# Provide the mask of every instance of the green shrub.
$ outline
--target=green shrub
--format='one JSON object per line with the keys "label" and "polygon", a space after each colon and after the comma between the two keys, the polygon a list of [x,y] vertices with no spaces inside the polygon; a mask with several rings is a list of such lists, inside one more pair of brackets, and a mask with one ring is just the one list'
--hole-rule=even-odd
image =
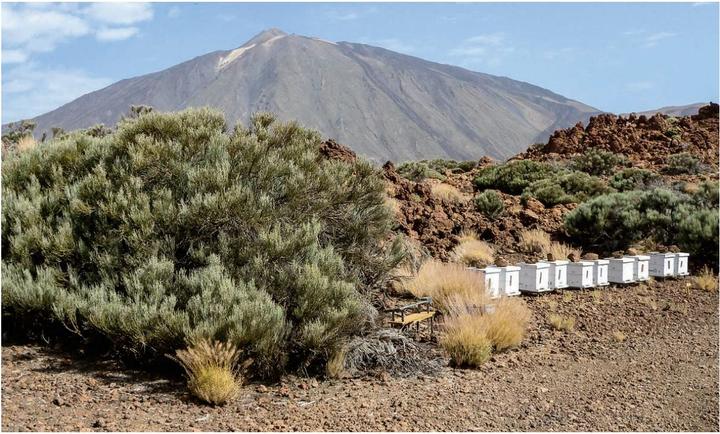
{"label": "green shrub", "polygon": [[557,172],[546,178],[534,182],[527,187],[523,193],[523,198],[534,197],[548,207],[563,203],[580,203],[590,198],[609,191],[607,185],[600,179],[582,172],[576,171],[563,171]]}
{"label": "green shrub", "polygon": [[344,339],[368,323],[374,311],[360,294],[381,284],[401,256],[396,243],[383,248],[393,220],[384,202],[384,185],[376,169],[363,160],[352,163],[325,160],[319,155],[320,136],[293,123],[279,124],[269,114],[254,115],[249,129],[238,127],[229,134],[221,113],[203,109],[170,114],[146,112],[122,121],[116,131],[98,138],[86,132],[71,133],[30,151],[14,154],[3,162],[2,255],[2,313],[17,318],[48,318],[79,332],[101,332],[119,349],[149,360],[203,338],[231,342],[255,360],[256,374],[274,374],[285,369],[319,367]]}
{"label": "green shrub", "polygon": [[570,165],[572,169],[581,171],[596,176],[601,176],[610,174],[618,165],[626,163],[626,157],[611,152],[595,149],[588,149],[586,152],[574,158]]}
{"label": "green shrub", "polygon": [[397,170],[400,175],[406,178],[417,182],[427,178],[443,180],[447,179],[444,172],[449,171],[453,173],[465,173],[471,170],[477,165],[477,161],[461,161],[437,159],[433,160],[424,160],[407,162],[400,165]]}
{"label": "green shrub", "polygon": [[504,210],[504,203],[501,196],[497,191],[491,190],[487,190],[477,195],[474,200],[477,209],[490,219],[494,219],[501,215]]}
{"label": "green shrub", "polygon": [[682,174],[698,174],[702,168],[700,160],[691,154],[686,152],[672,155],[667,158],[666,165],[664,169],[665,173],[673,175]]}
{"label": "green shrub", "polygon": [[609,183],[611,187],[619,191],[626,191],[649,188],[651,186],[659,180],[659,175],[649,170],[638,168],[626,168],[611,177]]}
{"label": "green shrub", "polygon": [[584,203],[565,216],[565,227],[569,234],[577,238],[582,244],[606,249],[608,251],[623,249],[635,242],[645,239],[650,239],[667,245],[676,244],[685,250],[697,256],[700,261],[717,261],[718,229],[718,213],[717,204],[714,208],[705,207],[692,197],[666,189],[655,189],[647,191],[635,191],[602,195]]}
{"label": "green shrub", "polygon": [[519,160],[500,165],[487,167],[481,170],[475,180],[476,187],[480,190],[493,189],[499,190],[508,194],[518,195],[522,193],[524,189],[534,182],[545,178],[558,170],[550,165],[530,160]]}

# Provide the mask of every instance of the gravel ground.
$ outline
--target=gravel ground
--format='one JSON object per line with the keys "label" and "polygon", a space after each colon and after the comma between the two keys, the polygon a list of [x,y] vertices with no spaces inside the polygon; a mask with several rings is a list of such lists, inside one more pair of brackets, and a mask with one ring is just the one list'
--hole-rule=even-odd
{"label": "gravel ground", "polygon": [[[182,382],[125,369],[111,361],[85,361],[60,351],[34,345],[2,346],[2,428],[6,431],[104,431],[266,431],[291,430],[372,431],[497,430],[534,431],[565,430],[718,431],[718,294],[687,289],[683,281],[669,281],[650,286],[612,287],[598,291],[568,292],[526,298],[533,312],[533,324],[522,347],[496,356],[478,371],[444,368],[438,376],[400,379],[388,377],[324,381],[288,376],[279,385],[247,384],[240,398],[228,406],[217,408],[201,405],[187,395]],[[553,331],[546,318],[552,312],[577,318],[574,332]]]}

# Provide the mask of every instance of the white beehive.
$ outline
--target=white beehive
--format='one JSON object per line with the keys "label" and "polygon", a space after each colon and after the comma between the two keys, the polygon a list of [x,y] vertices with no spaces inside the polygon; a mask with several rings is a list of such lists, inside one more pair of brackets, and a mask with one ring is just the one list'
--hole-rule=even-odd
{"label": "white beehive", "polygon": [[633,259],[633,279],[636,281],[644,281],[648,280],[649,276],[649,263],[650,257],[645,255],[634,255],[626,257]]}
{"label": "white beehive", "polygon": [[587,261],[581,261],[577,262],[570,262],[568,265],[568,273],[567,282],[569,287],[574,288],[588,288],[593,287],[593,275],[594,263]]}
{"label": "white beehive", "polygon": [[593,263],[593,282],[594,286],[606,286],[609,284],[608,277],[609,261],[606,259],[598,259],[598,260],[589,261]]}
{"label": "white beehive", "polygon": [[677,276],[688,276],[688,267],[689,253],[677,253],[675,262],[674,275]]}
{"label": "white beehive", "polygon": [[620,258],[609,258],[608,280],[613,283],[630,283],[635,281],[634,274],[635,259],[631,257],[624,257]]}
{"label": "white beehive", "polygon": [[666,253],[650,252],[649,271],[650,276],[657,277],[664,277],[673,276],[675,269],[675,261],[676,253]]}
{"label": "white beehive", "polygon": [[482,276],[485,288],[488,295],[493,298],[496,298],[500,296],[500,268],[492,266],[480,269],[472,267],[467,268],[476,272]]}
{"label": "white beehive", "polygon": [[562,289],[567,287],[567,268],[569,261],[561,260],[555,261],[548,261],[549,266],[549,289]]}
{"label": "white beehive", "polygon": [[549,283],[549,264],[545,262],[541,262],[533,264],[522,263],[518,264],[520,268],[520,292],[536,293],[545,292],[550,290]]}
{"label": "white beehive", "polygon": [[500,267],[500,289],[502,293],[507,296],[514,296],[520,294],[519,283],[520,267],[516,266],[508,266],[504,267]]}

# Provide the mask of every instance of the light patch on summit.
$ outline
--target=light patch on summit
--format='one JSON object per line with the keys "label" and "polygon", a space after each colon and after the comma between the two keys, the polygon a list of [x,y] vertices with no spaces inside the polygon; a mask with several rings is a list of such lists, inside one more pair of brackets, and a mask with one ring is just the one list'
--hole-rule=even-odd
{"label": "light patch on summit", "polygon": [[222,68],[226,66],[233,61],[240,57],[243,53],[252,48],[257,44],[253,44],[246,47],[241,47],[236,49],[231,52],[227,56],[220,59],[218,66],[218,68]]}
{"label": "light patch on summit", "polygon": [[322,42],[334,45],[337,45],[337,43],[329,41],[324,39],[318,38],[311,38],[311,39]]}
{"label": "light patch on summit", "polygon": [[287,35],[279,35],[274,37],[273,37],[262,43],[262,45],[269,45],[276,40],[282,38],[286,36]]}

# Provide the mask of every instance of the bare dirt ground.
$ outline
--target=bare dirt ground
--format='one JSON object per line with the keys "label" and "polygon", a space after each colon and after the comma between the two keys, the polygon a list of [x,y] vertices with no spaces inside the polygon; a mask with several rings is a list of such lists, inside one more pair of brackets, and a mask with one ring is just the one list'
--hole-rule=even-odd
{"label": "bare dirt ground", "polygon": [[[288,376],[278,385],[247,384],[240,398],[228,406],[215,408],[199,404],[187,395],[181,379],[163,379],[144,373],[125,369],[110,361],[86,361],[56,350],[30,345],[2,347],[2,430],[220,431],[287,430],[379,431],[488,430],[567,430],[718,431],[718,294],[686,288],[684,281],[670,281],[651,286],[612,287],[596,291],[570,291],[526,298],[534,314],[532,327],[522,347],[496,356],[479,370],[444,369],[438,376],[402,379],[387,377],[322,381]],[[552,312],[577,318],[575,330],[569,333],[553,330],[546,317]]]}

